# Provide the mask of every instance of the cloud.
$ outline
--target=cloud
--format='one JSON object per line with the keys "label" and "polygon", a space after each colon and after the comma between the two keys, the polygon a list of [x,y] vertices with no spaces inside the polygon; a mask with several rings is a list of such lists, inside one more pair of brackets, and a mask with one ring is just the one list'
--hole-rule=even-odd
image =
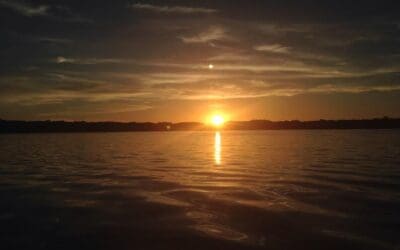
{"label": "cloud", "polygon": [[213,61],[248,61],[252,59],[251,55],[233,53],[223,53],[209,58],[206,60]]}
{"label": "cloud", "polygon": [[230,39],[225,29],[219,26],[215,26],[211,27],[207,30],[196,35],[192,36],[183,36],[179,38],[185,43],[204,43],[222,40]]}
{"label": "cloud", "polygon": [[39,16],[44,16],[48,15],[48,11],[51,7],[47,5],[42,5],[34,6],[26,3],[22,3],[17,1],[12,1],[2,0],[1,2],[0,0],[0,5],[2,5],[11,9],[23,15],[28,17]]}
{"label": "cloud", "polygon": [[60,56],[56,58],[55,61],[56,62],[60,64],[63,63],[74,63],[75,61],[75,60],[71,58],[67,58]]}
{"label": "cloud", "polygon": [[64,90],[56,90],[52,89],[45,92],[32,93],[16,94],[12,96],[4,96],[0,101],[0,103],[12,103],[22,105],[36,105],[64,103],[65,102],[72,101],[77,102],[75,101],[98,102],[103,102],[118,101],[131,100],[136,98],[144,96],[149,93],[124,93],[112,92],[94,93],[78,91]]}
{"label": "cloud", "polygon": [[[374,79],[365,83],[365,78],[355,78],[349,79],[345,76],[357,76],[357,73],[334,72],[325,72],[321,69],[309,68],[292,65],[290,69],[297,72],[283,72],[286,67],[278,68],[265,65],[259,68],[255,65],[242,66],[238,65],[221,64],[217,66],[223,71],[198,69],[177,71],[167,71],[168,66],[159,72],[150,71],[142,72],[123,71],[119,72],[105,72],[101,69],[94,72],[63,71],[47,73],[36,73],[26,72],[24,76],[0,78],[0,105],[5,103],[23,105],[63,105],[68,102],[84,102],[93,104],[115,102],[117,109],[123,109],[125,101],[135,101],[146,106],[148,102],[156,100],[207,100],[253,98],[272,96],[292,96],[309,93],[361,93],[374,91],[378,92],[399,91],[400,87],[397,81],[389,79],[378,82]],[[392,72],[399,69],[385,69],[374,72]],[[226,70],[230,70],[229,74],[220,74]],[[269,74],[259,74],[265,70]],[[246,71],[254,72],[250,76]],[[140,108],[136,106],[132,109]]]}
{"label": "cloud", "polygon": [[336,86],[332,84],[326,84],[322,85],[319,85],[315,87],[309,89],[303,92],[310,93],[360,93],[376,91],[381,92],[393,91],[400,90],[400,86],[387,85],[377,86],[365,86],[361,85],[349,86]]}
{"label": "cloud", "polygon": [[93,21],[82,17],[72,11],[69,7],[56,5],[55,6],[45,5],[32,5],[24,2],[5,0],[0,0],[0,4],[21,14],[28,17],[40,16],[48,18],[62,21],[67,22],[90,23]]}
{"label": "cloud", "polygon": [[165,84],[165,86],[159,85],[155,86],[159,92],[164,94],[166,98],[180,100],[178,99],[191,100],[205,100],[228,99],[249,98],[253,98],[273,96],[294,96],[302,94],[313,93],[354,93],[379,92],[397,91],[400,90],[400,86],[396,85],[366,86],[358,84],[348,86],[345,84],[318,84],[314,86],[309,86],[306,84],[292,84],[288,83],[284,84],[269,84],[265,82],[256,84],[252,80],[235,82],[232,79],[231,81],[215,83],[204,82],[201,84],[196,83],[182,84]]}
{"label": "cloud", "polygon": [[60,64],[66,63],[75,64],[87,65],[96,64],[103,64],[116,63],[120,63],[129,62],[129,61],[121,59],[105,58],[68,58],[61,56],[59,56],[53,60],[52,61],[57,63]]}
{"label": "cloud", "polygon": [[264,52],[279,53],[286,54],[290,53],[291,48],[286,46],[284,46],[280,44],[266,44],[262,45],[254,46],[253,48],[258,51]]}
{"label": "cloud", "polygon": [[154,73],[144,74],[137,76],[137,80],[138,79],[143,82],[147,85],[156,85],[162,87],[167,85],[164,84],[179,84],[196,83],[204,81],[213,81],[223,79],[227,77],[216,74],[209,73],[209,74],[205,73],[197,72],[199,73],[193,72],[194,73],[186,72],[182,73]]}
{"label": "cloud", "polygon": [[161,13],[167,13],[188,14],[208,14],[217,12],[217,10],[215,9],[204,8],[198,7],[175,6],[163,6],[148,4],[136,3],[129,6],[134,9],[143,10]]}
{"label": "cloud", "polygon": [[34,39],[40,42],[48,43],[59,44],[68,44],[73,43],[73,40],[60,38],[46,37],[41,37]]}

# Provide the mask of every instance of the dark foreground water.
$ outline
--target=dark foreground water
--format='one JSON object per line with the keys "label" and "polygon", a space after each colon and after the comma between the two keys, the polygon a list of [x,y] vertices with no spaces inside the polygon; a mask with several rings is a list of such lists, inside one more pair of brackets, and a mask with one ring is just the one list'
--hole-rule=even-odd
{"label": "dark foreground water", "polygon": [[257,249],[400,249],[400,130],[350,130],[342,131],[305,131],[181,132],[54,134],[0,135],[0,249]]}

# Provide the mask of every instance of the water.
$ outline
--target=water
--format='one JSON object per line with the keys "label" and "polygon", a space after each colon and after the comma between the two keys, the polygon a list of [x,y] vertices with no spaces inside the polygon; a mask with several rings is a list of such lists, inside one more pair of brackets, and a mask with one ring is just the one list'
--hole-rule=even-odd
{"label": "water", "polygon": [[327,130],[322,131],[268,131],[176,132],[55,134],[0,135],[0,249],[400,249],[400,130]]}

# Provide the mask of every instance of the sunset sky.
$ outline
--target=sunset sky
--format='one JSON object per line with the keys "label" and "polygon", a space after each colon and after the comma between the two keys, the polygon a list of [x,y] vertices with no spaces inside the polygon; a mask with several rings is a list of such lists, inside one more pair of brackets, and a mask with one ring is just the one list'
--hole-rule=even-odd
{"label": "sunset sky", "polygon": [[216,1],[32,1],[0,0],[0,25],[1,29],[0,50],[0,118],[34,120],[82,120],[95,121],[104,120],[127,121],[204,121],[211,113],[223,113],[231,120],[270,119],[268,120],[367,118],[387,116],[400,117],[400,18],[398,1]]}

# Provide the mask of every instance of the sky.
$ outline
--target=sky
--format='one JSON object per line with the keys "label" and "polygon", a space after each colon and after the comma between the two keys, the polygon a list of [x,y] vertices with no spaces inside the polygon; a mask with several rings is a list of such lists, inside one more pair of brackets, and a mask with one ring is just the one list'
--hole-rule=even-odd
{"label": "sky", "polygon": [[220,113],[230,120],[268,119],[273,120],[356,119],[388,116],[400,118],[400,3],[393,1],[289,1],[282,0],[180,1],[38,1],[0,0],[0,119],[46,120],[131,121],[173,121],[203,121],[212,114]]}

